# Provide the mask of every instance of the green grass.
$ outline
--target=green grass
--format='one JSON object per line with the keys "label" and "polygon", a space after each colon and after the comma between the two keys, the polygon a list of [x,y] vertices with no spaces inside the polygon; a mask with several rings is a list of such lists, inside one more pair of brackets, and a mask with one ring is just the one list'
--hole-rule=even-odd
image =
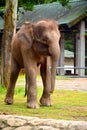
{"label": "green grass", "polygon": [[[71,77],[61,76],[56,76],[56,80],[68,80],[73,79]],[[25,82],[25,75],[23,74],[21,74],[18,79],[17,82]],[[39,75],[36,76],[38,77],[36,78],[41,79],[41,76]]]}
{"label": "green grass", "polygon": [[17,82],[25,82],[25,76],[26,75],[22,74],[18,77]]}
{"label": "green grass", "polygon": [[[20,115],[31,116],[43,118],[49,118],[58,119],[75,120],[83,120],[87,121],[87,92],[70,91],[59,90],[55,90],[53,94],[51,96],[52,102],[52,106],[50,107],[46,107],[40,106],[40,108],[38,109],[28,109],[26,106],[26,97],[24,97],[24,86],[16,86],[15,90],[14,103],[13,105],[7,105],[4,103],[4,99],[6,91],[7,90],[3,87],[0,87],[0,114],[13,114]],[[38,86],[38,103],[42,93],[42,87]],[[23,77],[19,77],[19,82],[24,80]]]}

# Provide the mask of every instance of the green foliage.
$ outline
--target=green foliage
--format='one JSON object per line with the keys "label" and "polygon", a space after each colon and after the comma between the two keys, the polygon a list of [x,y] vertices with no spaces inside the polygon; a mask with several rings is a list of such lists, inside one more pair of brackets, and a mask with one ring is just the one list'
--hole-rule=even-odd
{"label": "green foliage", "polygon": [[[24,1],[26,0],[18,0],[18,5],[19,7],[23,7],[27,10],[32,10],[33,9],[33,5],[42,4],[46,3],[59,2],[64,6],[68,6],[68,4],[70,0],[31,0],[33,1],[28,0]],[[1,7],[5,6],[6,0],[0,0],[0,7]]]}
{"label": "green foliage", "polygon": [[18,3],[19,8],[20,7],[24,7],[25,10],[32,10],[34,5],[33,1],[28,0],[24,1],[25,0],[19,0]]}
{"label": "green foliage", "polygon": [[65,41],[64,45],[65,49],[70,51],[74,52],[74,40],[75,36],[74,35],[76,34],[72,33],[70,33],[70,32],[66,34],[64,40],[65,38],[64,43]]}
{"label": "green foliage", "polygon": [[87,75],[87,68],[85,71],[85,75]]}
{"label": "green foliage", "polygon": [[63,6],[68,6],[69,5],[69,1],[71,0],[58,0],[62,5]]}
{"label": "green foliage", "polygon": [[85,36],[87,36],[87,32],[85,32]]}
{"label": "green foliage", "polygon": [[64,46],[65,46],[65,50],[68,50],[74,52],[74,46],[71,40],[66,40]]}

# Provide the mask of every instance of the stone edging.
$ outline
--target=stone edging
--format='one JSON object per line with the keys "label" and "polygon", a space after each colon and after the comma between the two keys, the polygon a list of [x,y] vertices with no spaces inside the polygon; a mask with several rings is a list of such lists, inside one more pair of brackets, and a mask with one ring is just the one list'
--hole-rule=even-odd
{"label": "stone edging", "polygon": [[47,119],[43,119],[36,117],[19,116],[9,115],[0,115],[0,130],[87,130],[87,122],[85,121],[71,121],[61,120]]}

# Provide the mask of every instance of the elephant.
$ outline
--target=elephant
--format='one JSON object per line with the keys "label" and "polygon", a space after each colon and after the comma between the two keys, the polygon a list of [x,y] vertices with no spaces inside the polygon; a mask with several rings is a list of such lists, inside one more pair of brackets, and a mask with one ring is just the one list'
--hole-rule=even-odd
{"label": "elephant", "polygon": [[13,104],[14,91],[16,82],[17,79],[21,68],[24,68],[26,72],[28,85],[27,92],[27,108],[39,108],[40,105],[39,104],[37,100],[37,90],[36,83],[37,71],[38,65],[40,68],[40,72],[43,84],[43,91],[42,95],[40,99],[40,104],[43,106],[51,106],[51,99],[50,97],[54,90],[55,84],[56,70],[56,66],[57,66],[60,54],[60,45],[59,47],[60,35],[59,26],[57,22],[55,20],[49,19],[42,19],[42,20],[35,22],[26,21],[21,27],[15,35],[12,40],[11,47],[11,63],[10,80],[7,89],[6,95],[4,100],[7,105]]}

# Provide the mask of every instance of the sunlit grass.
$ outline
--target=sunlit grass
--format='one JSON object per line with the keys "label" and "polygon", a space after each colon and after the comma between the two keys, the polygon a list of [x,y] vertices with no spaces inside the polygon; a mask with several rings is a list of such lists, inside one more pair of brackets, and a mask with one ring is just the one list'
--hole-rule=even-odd
{"label": "sunlit grass", "polygon": [[[87,92],[70,91],[56,90],[54,92],[51,96],[52,102],[52,106],[50,107],[46,107],[40,106],[40,108],[38,109],[28,109],[26,106],[26,97],[24,97],[24,88],[25,90],[24,86],[16,86],[15,90],[14,103],[13,105],[7,105],[4,103],[4,99],[6,91],[7,90],[3,87],[0,87],[0,113],[3,114],[13,114],[20,115],[31,116],[43,118],[48,118],[59,119],[76,120],[86,120],[87,122]],[[42,94],[42,89],[44,89],[40,86],[38,86],[38,102],[39,104],[39,100]]]}
{"label": "sunlit grass", "polygon": [[[25,74],[20,74],[18,78],[17,82],[25,82]],[[69,77],[63,76],[58,76],[57,74],[56,79],[57,80],[61,80],[61,79],[65,80],[69,80],[73,78]],[[37,78],[40,79],[41,79],[41,77],[38,73]]]}
{"label": "sunlit grass", "polygon": [[17,82],[25,82],[25,74],[20,74],[17,80]]}

